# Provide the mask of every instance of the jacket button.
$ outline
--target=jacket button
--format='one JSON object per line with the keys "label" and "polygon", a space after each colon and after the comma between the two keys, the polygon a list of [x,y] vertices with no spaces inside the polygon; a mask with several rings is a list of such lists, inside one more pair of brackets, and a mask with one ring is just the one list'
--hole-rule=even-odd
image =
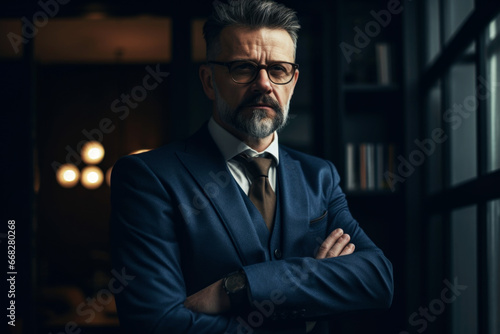
{"label": "jacket button", "polygon": [[279,249],[275,249],[274,254],[277,259],[281,259],[282,257],[282,253]]}

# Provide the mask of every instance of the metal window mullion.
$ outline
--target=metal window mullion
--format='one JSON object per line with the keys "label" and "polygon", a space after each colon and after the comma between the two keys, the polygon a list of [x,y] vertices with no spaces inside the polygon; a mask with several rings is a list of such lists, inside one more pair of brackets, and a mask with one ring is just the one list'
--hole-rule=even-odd
{"label": "metal window mullion", "polygon": [[[488,113],[487,99],[477,98],[477,107],[476,111],[477,119],[477,169],[478,177],[485,175],[487,172],[487,156],[488,152],[487,147],[488,147],[487,130],[487,111]],[[476,96],[480,96],[482,86],[484,91],[484,82],[482,79],[487,80],[488,76],[486,62],[487,57],[486,50],[486,33],[484,28],[476,37],[475,43],[476,43],[475,61],[476,69]],[[485,1],[483,0],[475,0],[476,7],[480,7]]]}
{"label": "metal window mullion", "polygon": [[[477,305],[478,333],[491,333],[488,308],[490,295],[489,294],[488,256],[487,219],[487,206],[486,201],[482,200],[477,205],[477,289]],[[477,119],[477,168],[478,178],[487,173],[488,136],[487,125],[487,111],[488,113],[487,99],[482,99],[478,98],[476,111]],[[476,96],[481,96],[481,89],[485,89],[484,85],[481,79],[487,80],[488,76],[486,62],[487,57],[486,52],[486,41],[485,30],[483,29],[476,38],[476,60]],[[481,6],[483,0],[476,0],[476,6]]]}
{"label": "metal window mullion", "polygon": [[[451,277],[453,269],[451,263],[453,253],[451,235],[451,211],[447,211],[442,214],[444,252],[443,257],[444,272],[447,277]],[[441,181],[442,191],[449,188],[451,181],[451,161],[450,140],[446,140],[443,144],[441,152]],[[450,99],[449,68],[448,68],[441,77],[440,87],[441,89],[441,98],[440,102],[441,106],[441,120]],[[446,14],[444,0],[439,0],[440,11],[439,18],[440,32],[440,52],[438,58],[442,57],[445,50],[445,23],[446,21],[445,12]],[[444,321],[447,334],[452,334],[452,321],[453,317],[451,312],[444,313]],[[450,124],[446,123],[442,125],[445,133],[449,134],[451,129]],[[429,86],[431,86],[431,82],[429,82]]]}
{"label": "metal window mullion", "polygon": [[[444,260],[444,272],[447,277],[452,277],[453,272],[452,263],[453,254],[452,245],[451,211],[449,210],[443,213],[443,226]],[[442,190],[448,189],[451,185],[451,140],[448,140],[443,143],[441,154],[441,159],[442,163],[441,174]],[[441,85],[441,112],[444,113],[450,101],[450,68],[449,66],[441,77],[440,87]],[[442,57],[445,47],[445,23],[446,21],[444,0],[440,0],[440,40],[441,48],[440,57]],[[451,312],[446,312],[444,321],[446,325],[447,334],[452,334],[453,322],[453,317]],[[444,131],[449,137],[451,128],[450,124],[445,122],[443,126]],[[441,113],[441,118],[444,116]]]}
{"label": "metal window mullion", "polygon": [[[451,235],[452,228],[451,227],[451,210],[446,210],[443,215],[444,238],[445,256],[445,272],[448,277],[452,277],[452,265],[451,267],[453,253]],[[449,189],[451,185],[451,170],[452,166],[451,161],[452,157],[451,150],[451,138],[443,143],[442,152],[442,167],[441,171],[442,175],[442,185],[444,190]],[[449,105],[450,97],[450,74],[449,71],[441,78],[441,109],[443,113],[446,109],[446,106]],[[451,313],[447,313],[445,321],[448,325],[446,327],[450,334],[452,334],[452,320],[453,318]],[[443,126],[444,132],[450,135],[451,124],[444,122]]]}
{"label": "metal window mullion", "polygon": [[477,206],[477,282],[478,286],[477,287],[478,294],[477,295],[477,305],[478,333],[491,333],[489,326],[490,323],[489,318],[489,310],[488,306],[490,297],[488,291],[489,282],[488,257],[487,251],[488,247],[487,220],[487,206],[486,202],[482,201]]}
{"label": "metal window mullion", "polygon": [[[424,246],[421,249],[423,254],[421,262],[422,262],[421,268],[425,268],[425,275],[420,275],[421,279],[420,292],[421,290],[420,302],[423,303],[431,297],[429,294],[430,288],[430,278],[433,273],[426,273],[429,269],[424,262],[429,258],[431,251],[430,247],[435,245],[430,245],[429,238],[431,227],[431,223],[432,213],[426,210],[421,210],[422,213],[421,218],[423,229],[422,238]],[[419,120],[419,129],[416,131],[423,137],[427,136],[431,121],[430,95],[432,90],[432,86],[424,87],[420,86],[418,92],[418,97],[417,101],[426,101],[420,103],[417,110],[421,110]],[[419,72],[420,78],[427,63],[427,55],[430,54],[428,25],[422,24],[415,27],[418,31],[424,31],[424,34],[418,34],[416,38],[418,47]],[[425,21],[427,11],[428,2],[422,1],[418,7],[418,12],[417,17],[421,18],[418,23]],[[426,199],[431,192],[428,181],[424,179],[426,181],[421,183],[420,191]],[[430,175],[431,172],[428,159],[424,166],[425,170],[424,175]],[[443,227],[442,218],[439,222],[441,230]],[[424,207],[422,200],[418,207]],[[411,114],[408,114],[407,119],[410,119]],[[435,179],[440,179],[441,175]]]}

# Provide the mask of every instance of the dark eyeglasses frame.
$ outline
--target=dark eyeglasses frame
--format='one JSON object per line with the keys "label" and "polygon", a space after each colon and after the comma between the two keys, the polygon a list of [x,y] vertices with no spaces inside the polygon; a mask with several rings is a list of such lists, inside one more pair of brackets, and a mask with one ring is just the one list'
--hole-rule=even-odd
{"label": "dark eyeglasses frame", "polygon": [[[252,61],[237,60],[237,61],[226,62],[212,61],[206,62],[209,64],[213,64],[227,67],[229,73],[231,73],[231,67],[234,63],[245,62],[255,64],[257,71],[256,71],[253,79],[248,82],[244,83],[238,82],[234,79],[231,74],[231,78],[235,83],[240,84],[249,84],[253,82],[257,77],[260,70],[265,69],[270,81],[274,84],[279,85],[285,85],[291,82],[297,69],[300,68],[298,64],[287,62],[275,62],[265,65],[260,65]],[[273,81],[268,71],[268,67],[277,64],[284,64],[282,63],[288,64],[293,66],[293,72],[291,76],[289,81],[282,83],[277,83]]]}

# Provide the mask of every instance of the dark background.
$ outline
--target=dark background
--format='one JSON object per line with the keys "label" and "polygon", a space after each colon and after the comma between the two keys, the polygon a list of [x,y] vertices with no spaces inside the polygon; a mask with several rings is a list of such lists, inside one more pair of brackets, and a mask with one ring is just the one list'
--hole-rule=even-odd
{"label": "dark background", "polygon": [[[109,187],[106,183],[92,191],[80,185],[68,189],[58,186],[53,166],[66,161],[69,147],[77,152],[77,144],[86,138],[81,131],[97,129],[102,118],[110,118],[114,129],[101,137],[106,154],[99,166],[105,173],[119,157],[140,149],[151,149],[188,136],[207,120],[211,112],[211,103],[204,95],[198,77],[198,67],[203,62],[204,46],[200,38],[200,26],[210,12],[210,1],[75,1],[58,5],[54,16],[16,54],[4,36],[9,32],[22,33],[19,18],[31,19],[43,9],[37,1],[19,1],[3,4],[0,13],[0,119],[2,163],[2,234],[9,219],[16,220],[16,325],[10,333],[47,333],[72,332],[67,324],[73,322],[85,333],[118,333],[114,301],[102,298],[94,317],[76,311],[78,306],[99,295],[111,279],[108,243]],[[422,138],[423,113],[418,112],[420,88],[415,86],[414,79],[422,68],[420,36],[424,33],[425,14],[414,2],[402,2],[406,10],[396,15],[348,64],[339,47],[341,42],[354,44],[355,28],[373,19],[369,11],[386,9],[389,1],[282,1],[297,11],[301,24],[297,54],[301,75],[292,100],[290,123],[280,135],[280,143],[329,159],[335,163],[346,187],[346,144],[381,143],[386,147],[392,144],[396,153],[408,157],[414,138]],[[439,295],[439,291],[428,294],[424,280],[432,275],[433,268],[443,269],[447,253],[438,246],[436,256],[445,259],[429,265],[423,260],[433,257],[433,249],[426,249],[426,217],[421,217],[427,208],[422,186],[427,177],[422,168],[391,192],[389,188],[346,190],[351,211],[369,235],[394,264],[395,298],[389,311],[343,315],[332,319],[332,333],[397,333],[409,327],[408,316]],[[112,102],[142,84],[148,66],[170,74],[122,119],[113,111]],[[377,77],[378,65],[375,51],[380,42],[390,45],[390,83],[382,84]],[[443,333],[450,328],[448,311],[436,321],[435,333]],[[150,18],[158,19],[164,30],[149,25]],[[112,19],[131,20],[116,28]],[[445,276],[440,270],[434,280],[439,284]],[[2,238],[2,253],[6,243]]]}

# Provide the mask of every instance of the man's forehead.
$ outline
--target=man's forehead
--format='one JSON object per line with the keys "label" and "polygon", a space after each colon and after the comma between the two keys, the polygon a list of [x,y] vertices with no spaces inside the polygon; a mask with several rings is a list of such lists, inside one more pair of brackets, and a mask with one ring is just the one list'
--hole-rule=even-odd
{"label": "man's forehead", "polygon": [[253,28],[245,26],[230,26],[223,29],[220,36],[221,50],[221,54],[241,54],[242,56],[247,53],[252,54],[252,53],[267,52],[276,53],[276,56],[285,57],[293,59],[295,51],[292,39],[287,31],[283,29],[263,28]]}

